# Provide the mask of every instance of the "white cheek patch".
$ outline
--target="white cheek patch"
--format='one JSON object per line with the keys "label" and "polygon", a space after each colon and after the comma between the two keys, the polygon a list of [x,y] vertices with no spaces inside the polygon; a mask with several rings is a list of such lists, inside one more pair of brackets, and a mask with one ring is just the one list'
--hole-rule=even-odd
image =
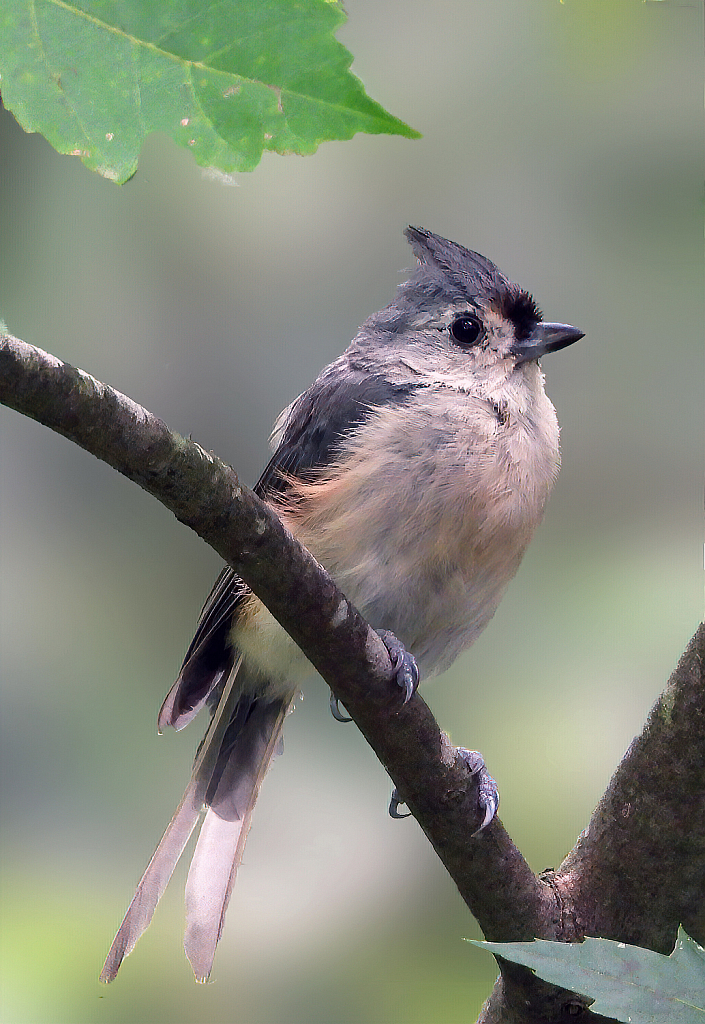
{"label": "white cheek patch", "polygon": [[515,327],[500,314],[488,308],[484,313],[487,335],[490,340],[490,347],[493,352],[493,358],[500,357],[506,358],[511,355],[511,351],[515,340]]}

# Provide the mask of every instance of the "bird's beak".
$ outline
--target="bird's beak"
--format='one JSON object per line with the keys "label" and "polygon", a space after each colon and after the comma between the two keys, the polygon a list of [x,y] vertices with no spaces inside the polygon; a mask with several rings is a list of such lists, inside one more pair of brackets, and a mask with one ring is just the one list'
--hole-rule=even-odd
{"label": "bird's beak", "polygon": [[583,332],[567,324],[539,322],[527,337],[516,341],[512,348],[512,352],[516,357],[518,365],[527,361],[536,360],[546,353],[556,351],[566,347],[576,342],[584,336]]}

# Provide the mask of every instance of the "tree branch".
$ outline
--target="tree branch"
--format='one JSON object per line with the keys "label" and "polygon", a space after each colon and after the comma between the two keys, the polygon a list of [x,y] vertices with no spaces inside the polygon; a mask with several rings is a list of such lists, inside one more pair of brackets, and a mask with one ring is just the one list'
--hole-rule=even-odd
{"label": "tree branch", "polygon": [[611,781],[587,828],[555,876],[581,934],[600,936],[647,947],[668,955],[672,950],[680,922],[700,944],[705,940],[702,928],[705,903],[705,625],[699,627],[649,717],[642,734],[634,740]]}
{"label": "tree branch", "polygon": [[356,722],[434,847],[488,939],[520,940],[543,934],[556,913],[553,889],[536,878],[498,820],[473,839],[480,820],[476,780],[419,695],[402,707],[390,689],[391,668],[385,646],[313,557],[287,532],[271,509],[239,481],[231,468],[195,443],[169,431],[163,422],[125,396],[78,369],[13,337],[0,337],[0,402],[59,432],[143,487],[218,552],[240,575],[294,639]]}
{"label": "tree branch", "polygon": [[[164,423],[126,397],[82,371],[12,337],[0,335],[0,401],[63,434],[147,490],[219,553],[241,576],[287,630],[353,717],[421,826],[489,940],[510,941],[542,937],[574,942],[588,933],[638,943],[663,952],[671,950],[679,921],[702,943],[705,929],[705,627],[698,632],[654,709],[642,735],[633,742],[586,830],[559,870],[536,878],[498,820],[473,838],[479,820],[477,782],[418,694],[402,708],[390,694],[391,669],[384,645],[313,557],[286,531],[272,510],[240,482],[231,468],[195,443],[169,431]],[[583,1004],[516,965],[501,963],[502,975],[478,1020],[488,1022],[560,1021]],[[602,1019],[584,1010],[580,1020]]]}
{"label": "tree branch", "polygon": [[[557,871],[544,874],[560,899],[560,916],[554,938],[574,942],[585,936],[609,938],[670,954],[675,943],[680,922],[697,942],[705,945],[705,623],[694,635],[665,689],[656,702],[640,736],[633,741],[578,842]],[[502,965],[503,979],[497,984],[479,1019],[484,1024],[561,1020],[562,1007],[571,1000],[566,993],[540,982],[518,965]],[[581,1015],[580,1021],[605,1019],[590,1013]]]}

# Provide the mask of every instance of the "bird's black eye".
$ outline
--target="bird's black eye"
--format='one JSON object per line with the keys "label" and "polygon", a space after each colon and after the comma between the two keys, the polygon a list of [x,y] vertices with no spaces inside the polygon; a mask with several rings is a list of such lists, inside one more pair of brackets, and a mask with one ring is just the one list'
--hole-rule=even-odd
{"label": "bird's black eye", "polygon": [[477,343],[482,333],[482,324],[478,317],[472,314],[466,313],[457,317],[450,325],[450,333],[454,340],[462,347],[470,347]]}

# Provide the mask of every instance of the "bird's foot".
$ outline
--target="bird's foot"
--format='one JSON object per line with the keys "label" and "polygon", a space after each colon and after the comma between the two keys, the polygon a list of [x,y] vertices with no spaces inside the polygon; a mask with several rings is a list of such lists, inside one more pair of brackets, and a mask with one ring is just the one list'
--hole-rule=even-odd
{"label": "bird's foot", "polygon": [[[478,834],[489,825],[496,815],[499,804],[499,793],[497,785],[486,769],[484,759],[480,753],[462,748],[457,748],[459,754],[464,760],[472,775],[478,776],[478,803],[483,819],[473,836]],[[396,820],[410,816],[410,812],[406,813],[400,813],[399,808],[404,802],[396,786],[392,793],[388,810],[389,815]]]}
{"label": "bird's foot", "polygon": [[338,699],[331,690],[330,699],[330,707],[331,713],[335,720],[342,723],[350,723],[353,719],[342,713],[340,709],[340,705]]}
{"label": "bird's foot", "polygon": [[[384,630],[378,630],[378,635],[386,647],[391,661],[396,683],[403,690],[403,702],[407,703],[416,691],[419,684],[419,671],[414,658],[392,632]],[[353,720],[341,711],[339,700],[331,691],[330,700],[330,712],[337,722],[348,723]]]}
{"label": "bird's foot", "polygon": [[477,835],[491,823],[497,812],[499,804],[499,791],[496,783],[487,770],[482,755],[478,752],[461,747],[457,749],[472,774],[478,777],[478,801],[480,810],[484,819],[472,835]]}
{"label": "bird's foot", "polygon": [[392,632],[385,630],[377,630],[378,635],[388,651],[397,685],[402,689],[404,696],[404,705],[408,702],[417,690],[419,683],[419,670],[414,658]]}
{"label": "bird's foot", "polygon": [[399,793],[399,792],[395,786],[392,792],[388,809],[389,816],[395,819],[399,819],[411,816],[411,812],[399,813],[398,807],[404,804],[404,802]]}

